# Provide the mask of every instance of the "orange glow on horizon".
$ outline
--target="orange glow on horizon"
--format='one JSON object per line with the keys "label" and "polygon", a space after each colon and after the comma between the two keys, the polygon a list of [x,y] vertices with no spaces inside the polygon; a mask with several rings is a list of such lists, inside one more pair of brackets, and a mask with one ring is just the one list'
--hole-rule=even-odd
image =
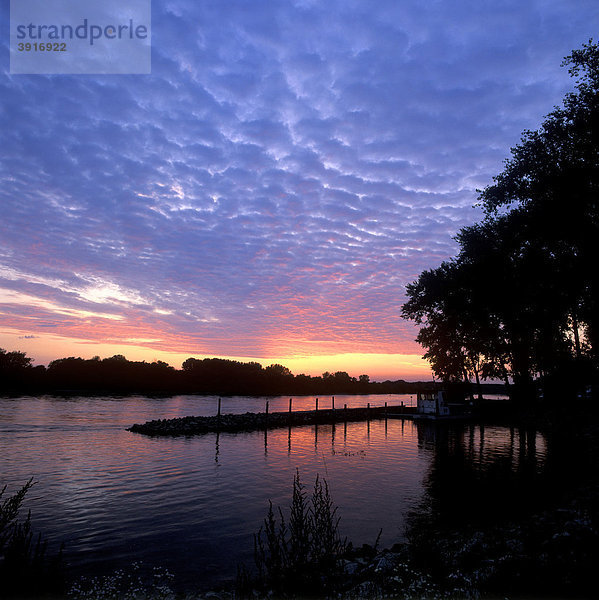
{"label": "orange glow on horizon", "polygon": [[405,379],[410,380],[426,380],[431,378],[430,366],[418,354],[390,353],[354,353],[348,352],[287,356],[256,357],[169,351],[144,346],[142,341],[138,344],[120,344],[86,341],[49,334],[29,336],[19,331],[7,329],[0,331],[0,347],[8,351],[15,350],[22,351],[34,359],[35,364],[47,364],[53,360],[71,356],[89,358],[97,355],[103,358],[121,354],[130,360],[151,362],[161,360],[177,368],[181,368],[181,363],[189,357],[200,358],[215,357],[245,362],[254,361],[266,366],[277,362],[289,368],[293,374],[320,375],[325,372],[347,371],[350,376],[357,377],[362,374],[367,374],[374,381]]}

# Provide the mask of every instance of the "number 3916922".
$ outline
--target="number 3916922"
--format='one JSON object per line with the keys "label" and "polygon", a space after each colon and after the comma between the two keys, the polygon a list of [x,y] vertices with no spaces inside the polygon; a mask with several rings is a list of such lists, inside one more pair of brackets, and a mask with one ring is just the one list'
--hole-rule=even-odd
{"label": "number 3916922", "polygon": [[42,42],[38,43],[36,42],[32,43],[28,42],[21,42],[17,44],[18,51],[36,51],[59,52],[63,52],[67,51],[67,44],[64,42],[48,42],[46,43]]}

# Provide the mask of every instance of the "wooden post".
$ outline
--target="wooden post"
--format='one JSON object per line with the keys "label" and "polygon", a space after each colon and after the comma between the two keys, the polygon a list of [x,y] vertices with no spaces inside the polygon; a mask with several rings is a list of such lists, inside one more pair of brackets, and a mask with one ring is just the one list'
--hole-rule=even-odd
{"label": "wooden post", "polygon": [[367,416],[368,422],[370,419],[370,414],[371,416],[370,409],[370,403],[367,403]]}
{"label": "wooden post", "polygon": [[347,420],[347,404],[344,404],[344,421],[346,424]]}
{"label": "wooden post", "polygon": [[217,417],[220,419],[221,413],[221,399],[219,396],[218,401]]}
{"label": "wooden post", "polygon": [[315,410],[318,411],[319,398],[316,398],[315,405]]}
{"label": "wooden post", "polygon": [[335,398],[336,397],[332,396],[332,409],[334,412],[335,408]]}
{"label": "wooden post", "polygon": [[387,419],[387,402],[385,402],[384,405],[384,411],[385,419]]}
{"label": "wooden post", "polygon": [[269,402],[267,399],[266,403],[265,414],[265,426],[266,428],[268,424],[269,406]]}
{"label": "wooden post", "polygon": [[291,415],[292,409],[292,398],[290,398],[289,401],[289,412]]}

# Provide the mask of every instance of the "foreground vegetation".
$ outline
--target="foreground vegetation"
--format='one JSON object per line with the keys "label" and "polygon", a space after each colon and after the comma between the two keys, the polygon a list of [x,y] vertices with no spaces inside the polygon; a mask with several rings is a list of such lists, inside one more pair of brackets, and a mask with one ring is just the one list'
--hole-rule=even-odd
{"label": "foreground vegetation", "polygon": [[32,530],[30,513],[23,519],[20,513],[25,496],[34,484],[33,480],[29,480],[23,487],[10,497],[4,499],[6,492],[6,485],[0,492],[0,598],[23,597],[38,597],[44,595],[61,595],[64,591],[64,574],[62,560],[62,549],[55,555],[47,555],[47,544],[38,533],[36,537]]}
{"label": "foreground vegetation", "polygon": [[[596,468],[582,485],[568,488],[566,479],[564,493],[544,500],[541,506],[537,497],[524,499],[524,503],[500,518],[493,518],[493,505],[480,506],[477,513],[464,519],[453,512],[454,519],[445,520],[433,502],[410,516],[406,531],[406,541],[381,550],[376,542],[355,547],[341,536],[339,510],[334,504],[326,482],[317,476],[310,495],[297,473],[294,479],[291,502],[287,509],[269,505],[263,524],[254,537],[254,568],[242,567],[234,584],[224,589],[186,595],[187,600],[307,599],[380,600],[384,598],[400,599],[531,598],[594,598],[596,587],[595,566],[599,558],[599,485],[596,474],[599,447],[596,427],[586,427],[581,445],[591,453],[585,460],[585,467]],[[143,581],[135,568],[130,574],[122,571],[72,587],[71,600],[106,600],[114,598],[161,599],[180,597],[173,590],[176,584],[163,574],[149,573]],[[479,485],[493,487],[480,495],[484,502],[497,484],[495,472],[489,472],[489,481],[478,481]]]}
{"label": "foreground vegetation", "polygon": [[479,196],[486,215],[483,221],[461,230],[456,238],[461,248],[457,256],[434,269],[425,271],[406,289],[409,299],[402,309],[403,316],[422,326],[417,339],[422,345],[436,375],[443,381],[500,378],[513,384],[513,395],[523,402],[534,398],[533,379],[537,378],[544,387],[544,400],[559,400],[587,393],[589,387],[599,384],[599,271],[596,264],[599,250],[599,46],[591,41],[565,59],[571,75],[577,79],[576,90],[565,97],[563,106],[550,113],[537,131],[524,131],[521,143],[514,148],[504,170]]}
{"label": "foreground vegetation", "polygon": [[[140,564],[104,576],[84,579],[70,585],[66,594],[69,600],[176,600],[244,600],[250,598],[338,598],[342,600],[396,598],[592,598],[596,596],[595,566],[599,560],[599,430],[596,413],[587,415],[584,426],[574,417],[560,417],[546,433],[551,444],[543,469],[552,475],[548,478],[536,471],[526,472],[526,463],[498,462],[482,469],[476,455],[469,458],[443,439],[438,440],[430,471],[426,474],[424,504],[409,516],[404,541],[386,549],[379,549],[376,543],[355,547],[341,535],[341,520],[326,481],[317,476],[310,494],[296,473],[289,508],[268,507],[264,521],[254,538],[254,565],[241,568],[237,580],[225,589],[192,593],[178,590],[176,579],[162,568],[146,569]],[[47,558],[40,542],[34,545],[29,518],[18,520],[18,510],[32,482],[0,505],[0,597],[64,597],[64,574],[57,556]],[[456,484],[473,492],[461,495],[461,504],[456,504]]]}

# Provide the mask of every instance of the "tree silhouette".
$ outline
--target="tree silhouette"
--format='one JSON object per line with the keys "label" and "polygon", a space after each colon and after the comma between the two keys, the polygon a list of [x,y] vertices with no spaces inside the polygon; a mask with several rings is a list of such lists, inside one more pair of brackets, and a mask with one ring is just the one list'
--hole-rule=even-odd
{"label": "tree silhouette", "polygon": [[445,380],[497,377],[513,378],[515,395],[521,399],[532,398],[532,382],[534,377],[564,381],[573,377],[593,381],[599,366],[599,271],[595,265],[599,251],[599,47],[591,41],[565,59],[571,75],[578,78],[576,90],[565,97],[564,106],[549,114],[538,131],[525,131],[520,144],[512,149],[512,158],[506,161],[504,170],[479,196],[486,213],[484,221],[461,230],[456,238],[461,247],[458,256],[433,270],[423,272],[415,282],[407,286],[408,300],[402,309],[402,315],[422,326],[417,339],[422,345],[436,375]]}

